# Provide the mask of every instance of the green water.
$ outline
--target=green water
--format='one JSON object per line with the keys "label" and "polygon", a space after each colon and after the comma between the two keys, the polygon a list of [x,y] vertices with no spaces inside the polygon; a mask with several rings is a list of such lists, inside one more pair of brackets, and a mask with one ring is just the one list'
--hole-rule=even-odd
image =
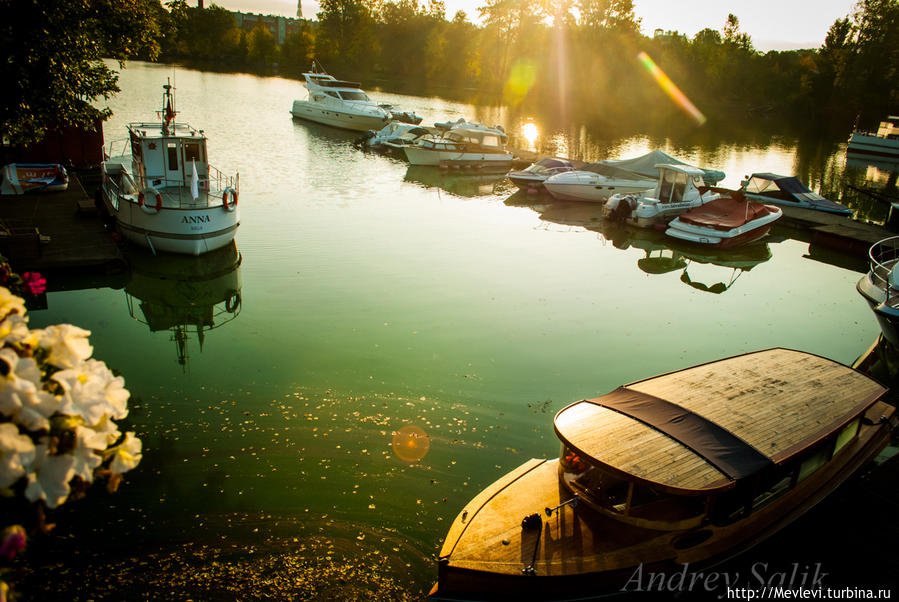
{"label": "green water", "polygon": [[[503,177],[423,174],[396,160],[362,153],[351,145],[357,135],[290,119],[290,104],[305,93],[294,81],[178,70],[175,74],[179,117],[208,133],[211,162],[226,172],[240,170],[239,267],[225,265],[219,281],[184,275],[184,263],[162,260],[123,289],[102,288],[50,293],[48,310],[31,313],[31,327],[68,321],[90,330],[95,356],[121,372],[132,395],[130,425],[144,441],[144,459],[113,496],[94,488],[84,500],[65,504],[54,516],[58,529],[33,551],[83,597],[111,595],[99,579],[79,581],[68,572],[115,562],[121,579],[133,585],[150,574],[177,589],[192,565],[213,572],[211,560],[234,565],[269,554],[288,554],[302,573],[358,557],[367,569],[347,579],[348,588],[365,581],[399,596],[383,582],[394,578],[411,595],[426,591],[436,577],[435,555],[454,516],[482,488],[527,459],[558,454],[551,418],[565,405],[636,379],[772,345],[799,348],[850,364],[879,334],[873,315],[854,289],[859,273],[810,258],[810,246],[779,231],[745,255],[709,257],[668,249],[663,238],[604,233],[594,207],[558,205],[518,194]],[[192,303],[221,312],[236,283],[242,302],[230,320],[205,333],[202,347],[192,329],[182,364],[171,330],[151,331],[141,307],[158,303],[178,278],[196,285]],[[788,141],[761,147],[723,145],[712,153],[671,143],[667,149],[690,161],[712,156],[732,187],[753,170],[792,173],[800,163],[824,179],[840,156],[830,154],[809,166]],[[131,63],[121,76],[121,93],[110,102],[115,114],[105,127],[106,140],[124,137],[124,122],[152,119],[171,68]],[[424,114],[426,122],[461,116],[490,120],[512,119],[504,111],[479,109],[437,99],[372,94]],[[410,424],[428,433],[428,452],[419,462],[405,462],[392,451],[393,433]],[[591,153],[617,148],[624,157],[645,151],[650,139],[594,143]]]}

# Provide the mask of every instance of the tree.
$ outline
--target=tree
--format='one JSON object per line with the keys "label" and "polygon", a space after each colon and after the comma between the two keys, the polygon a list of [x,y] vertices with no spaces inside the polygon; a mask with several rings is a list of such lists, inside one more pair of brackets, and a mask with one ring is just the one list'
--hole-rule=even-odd
{"label": "tree", "polygon": [[159,0],[17,0],[15,10],[6,8],[0,26],[0,52],[3,58],[0,68],[0,77],[4,83],[0,99],[0,136],[13,144],[27,144],[41,140],[50,127],[71,125],[91,128],[96,118],[108,118],[110,109],[97,110],[89,103],[109,98],[118,91],[116,73],[100,60],[104,56],[120,60],[139,57],[155,60],[159,50],[159,31],[153,18],[153,9]]}
{"label": "tree", "polygon": [[310,28],[304,23],[301,30],[287,35],[281,47],[281,67],[286,73],[295,77],[300,77],[309,67],[315,52],[315,37]]}
{"label": "tree", "polygon": [[247,40],[248,48],[248,59],[258,67],[267,67],[271,65],[275,52],[276,45],[273,34],[269,30],[263,23],[258,23],[250,33]]}
{"label": "tree", "polygon": [[321,0],[320,5],[321,10],[317,15],[319,22],[319,28],[316,45],[316,59],[331,69],[335,69],[352,76],[370,72],[378,53],[378,43],[374,29],[373,4],[372,0]]}

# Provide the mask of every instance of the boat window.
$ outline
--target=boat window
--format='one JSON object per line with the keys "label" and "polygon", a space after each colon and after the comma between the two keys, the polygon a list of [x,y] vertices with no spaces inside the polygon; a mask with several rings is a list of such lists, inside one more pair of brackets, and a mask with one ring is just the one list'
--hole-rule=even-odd
{"label": "boat window", "polygon": [[823,445],[816,450],[813,454],[805,459],[800,466],[798,478],[799,482],[803,481],[815,471],[829,461],[831,456],[829,445]]}
{"label": "boat window", "polygon": [[184,145],[184,155],[185,162],[190,162],[192,161],[201,162],[200,149],[200,145],[196,143],[189,143]]}
{"label": "boat window", "polygon": [[834,450],[834,455],[838,452],[856,436],[860,422],[858,418],[851,422],[845,427],[842,429],[837,437]]}
{"label": "boat window", "polygon": [[687,175],[683,173],[677,173],[676,175],[674,189],[672,198],[672,202],[682,202],[686,188],[687,180]]}
{"label": "boat window", "polygon": [[742,518],[746,512],[750,494],[749,481],[738,482],[734,488],[715,497],[713,503],[714,505],[710,515],[711,522],[716,525],[720,526],[730,524]]}
{"label": "boat window", "polygon": [[752,504],[752,512],[762,508],[775,500],[790,489],[793,483],[793,474],[796,470],[795,465],[790,465],[785,467],[779,466],[766,475],[761,479]]}
{"label": "boat window", "polygon": [[368,101],[369,97],[365,93],[361,91],[342,91],[340,94],[344,100],[355,101]]}
{"label": "boat window", "polygon": [[329,96],[340,99],[340,94],[334,91],[327,90],[323,92]]}
{"label": "boat window", "polygon": [[750,193],[756,194],[779,191],[779,188],[774,181],[762,178],[751,178],[747,186],[746,191]]}
{"label": "boat window", "polygon": [[500,146],[500,140],[499,136],[491,135],[485,135],[482,140],[482,143],[487,146],[492,146],[496,147]]}
{"label": "boat window", "polygon": [[645,485],[634,484],[632,496],[627,514],[633,517],[656,521],[675,522],[689,519],[702,515],[706,508],[706,497],[698,496],[672,495],[659,492]]}
{"label": "boat window", "polygon": [[693,176],[692,179],[694,186],[698,187],[702,187],[705,186],[705,183],[702,177],[703,176]]}
{"label": "boat window", "polygon": [[669,202],[672,191],[674,186],[675,174],[673,171],[665,170],[663,172],[660,188],[659,200],[662,202]]}
{"label": "boat window", "polygon": [[178,158],[178,149],[176,143],[167,143],[168,169],[172,171],[176,171],[179,169]]}

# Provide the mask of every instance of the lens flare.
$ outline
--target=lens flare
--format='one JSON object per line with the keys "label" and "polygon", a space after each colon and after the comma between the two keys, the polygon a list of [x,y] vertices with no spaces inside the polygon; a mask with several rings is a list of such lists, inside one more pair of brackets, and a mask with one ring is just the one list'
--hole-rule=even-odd
{"label": "lens flare", "polygon": [[426,432],[420,427],[411,425],[406,425],[393,433],[392,447],[394,452],[398,458],[406,462],[416,462],[421,460],[428,452],[430,444],[430,439]]}
{"label": "lens flare", "polygon": [[686,96],[654,62],[645,51],[641,51],[637,57],[640,62],[647,70],[661,88],[676,104],[696,121],[697,125],[701,125],[706,122],[706,118]]}
{"label": "lens flare", "polygon": [[536,81],[537,68],[533,61],[523,59],[519,59],[512,65],[508,79],[505,84],[504,89],[504,97],[507,104],[513,106],[520,104],[524,99]]}
{"label": "lens flare", "polygon": [[529,149],[534,149],[536,140],[539,134],[539,130],[535,123],[527,122],[521,128],[521,136],[527,141]]}

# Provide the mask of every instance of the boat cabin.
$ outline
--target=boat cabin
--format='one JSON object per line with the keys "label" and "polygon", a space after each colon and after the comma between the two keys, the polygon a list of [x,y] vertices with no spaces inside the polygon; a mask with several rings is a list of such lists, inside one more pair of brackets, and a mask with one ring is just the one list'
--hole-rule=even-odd
{"label": "boat cabin", "polygon": [[878,137],[886,139],[899,139],[899,116],[888,116],[885,121],[880,122],[877,134]]}
{"label": "boat cabin", "polygon": [[206,143],[206,138],[203,133],[185,124],[171,124],[167,126],[156,123],[133,123],[128,125],[133,166],[133,172],[140,188],[151,187],[158,189],[188,187],[192,185],[195,168],[199,189],[208,188],[209,172]]}
{"label": "boat cabin", "polygon": [[[308,87],[311,100],[320,100],[327,96],[346,101],[371,101],[365,92],[361,90],[361,83],[346,81],[336,79],[332,76],[325,74],[305,73],[304,76],[308,84],[313,84]],[[323,89],[325,88],[336,88],[334,89]]]}
{"label": "boat cabin", "polygon": [[574,403],[558,413],[553,424],[563,446],[558,467],[563,485],[597,512],[633,526],[670,531],[689,529],[703,524],[726,525],[750,516],[801,486],[808,478],[829,466],[832,460],[857,444],[861,422],[879,418],[865,415],[887,390],[873,380],[829,359],[786,349],[773,349],[718,361],[622,386],[607,395]]}
{"label": "boat cabin", "polygon": [[661,203],[678,203],[693,200],[700,196],[699,187],[706,186],[703,178],[704,172],[700,169],[686,165],[666,164],[658,164],[654,167],[660,171],[656,187],[651,197]]}
{"label": "boat cabin", "polygon": [[490,152],[504,151],[507,135],[503,132],[494,128],[478,127],[456,126],[444,132],[440,138],[424,138],[418,144],[423,148],[438,150],[479,152],[483,150]]}

